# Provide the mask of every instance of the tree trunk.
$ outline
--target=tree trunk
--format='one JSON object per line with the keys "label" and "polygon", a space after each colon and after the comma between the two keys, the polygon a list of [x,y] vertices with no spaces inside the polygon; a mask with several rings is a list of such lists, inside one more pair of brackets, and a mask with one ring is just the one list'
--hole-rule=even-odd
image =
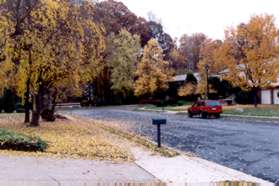
{"label": "tree trunk", "polygon": [[31,121],[30,126],[34,127],[38,127],[39,126],[40,116],[42,111],[43,105],[43,96],[42,87],[40,87],[38,92],[34,97],[33,109],[32,113],[32,117]]}
{"label": "tree trunk", "polygon": [[23,122],[28,123],[30,122],[30,103],[29,101],[30,97],[29,99],[30,93],[30,86],[29,88],[30,83],[30,79],[28,77],[27,84],[27,89],[25,95],[24,108],[25,106],[25,121]]}
{"label": "tree trunk", "polygon": [[30,125],[32,127],[38,127],[39,125],[40,116],[40,112],[39,111],[35,111],[35,109],[32,113],[32,119]]}
{"label": "tree trunk", "polygon": [[55,91],[55,93],[53,95],[52,104],[51,105],[51,109],[52,113],[55,113],[56,102],[57,96],[57,91]]}
{"label": "tree trunk", "polygon": [[[26,84],[25,101],[24,100],[25,114],[25,121],[23,122],[28,123],[30,122],[30,94],[30,72],[28,74],[28,78]],[[32,61],[32,46],[29,46],[28,55],[29,71],[31,70],[30,67],[31,69]]]}

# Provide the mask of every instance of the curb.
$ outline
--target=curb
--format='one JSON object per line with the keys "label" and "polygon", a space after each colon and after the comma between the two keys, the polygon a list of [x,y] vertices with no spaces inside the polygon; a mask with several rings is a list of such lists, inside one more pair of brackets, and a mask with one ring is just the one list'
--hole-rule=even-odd
{"label": "curb", "polygon": [[227,114],[222,114],[222,116],[229,117],[236,117],[241,118],[256,119],[262,119],[267,120],[265,119],[274,120],[278,120],[279,122],[279,117],[275,117],[271,116],[272,117],[262,116],[256,116],[242,115]]}
{"label": "curb", "polygon": [[279,124],[279,117],[272,117],[256,116],[248,116],[238,115],[222,114],[222,117],[225,119],[235,120],[235,121],[239,120],[248,121],[259,122],[263,122],[273,124]]}

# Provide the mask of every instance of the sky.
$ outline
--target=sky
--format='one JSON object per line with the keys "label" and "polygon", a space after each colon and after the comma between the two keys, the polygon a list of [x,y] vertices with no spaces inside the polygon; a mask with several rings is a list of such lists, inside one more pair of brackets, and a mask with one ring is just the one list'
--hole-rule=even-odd
{"label": "sky", "polygon": [[156,17],[160,19],[166,32],[170,34],[173,37],[179,37],[183,34],[190,34],[198,32],[204,33],[211,38],[216,39],[224,39],[224,30],[232,26],[236,26],[240,23],[249,21],[250,17],[257,14],[271,14],[275,16],[277,25],[279,25],[279,0],[117,0],[122,2],[133,12],[137,15],[143,17],[148,18],[148,12],[152,12]]}

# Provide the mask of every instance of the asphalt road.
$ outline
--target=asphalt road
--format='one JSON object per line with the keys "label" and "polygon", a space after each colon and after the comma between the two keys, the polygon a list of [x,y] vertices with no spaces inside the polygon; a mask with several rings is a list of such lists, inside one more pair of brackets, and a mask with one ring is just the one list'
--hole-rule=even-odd
{"label": "asphalt road", "polygon": [[274,182],[279,179],[279,124],[266,122],[240,121],[233,121],[229,119],[201,119],[197,118],[191,119],[184,115],[178,115],[162,113],[141,112],[122,109],[119,107],[110,107],[106,108],[99,108],[88,110],[74,110],[72,113],[100,120],[119,122],[124,129],[129,130],[148,137],[155,141],[156,139],[156,127],[151,125],[152,118],[167,118],[168,124],[162,127],[163,144],[170,146],[183,151],[191,152],[202,158],[236,169],[254,176]]}

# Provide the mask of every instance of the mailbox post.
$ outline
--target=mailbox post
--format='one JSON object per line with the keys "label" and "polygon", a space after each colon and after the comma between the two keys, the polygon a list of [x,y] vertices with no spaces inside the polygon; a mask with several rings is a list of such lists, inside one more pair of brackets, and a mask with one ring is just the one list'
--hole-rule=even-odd
{"label": "mailbox post", "polygon": [[161,146],[161,125],[166,125],[167,122],[166,119],[152,119],[152,124],[157,126],[157,138],[158,148],[162,147]]}

